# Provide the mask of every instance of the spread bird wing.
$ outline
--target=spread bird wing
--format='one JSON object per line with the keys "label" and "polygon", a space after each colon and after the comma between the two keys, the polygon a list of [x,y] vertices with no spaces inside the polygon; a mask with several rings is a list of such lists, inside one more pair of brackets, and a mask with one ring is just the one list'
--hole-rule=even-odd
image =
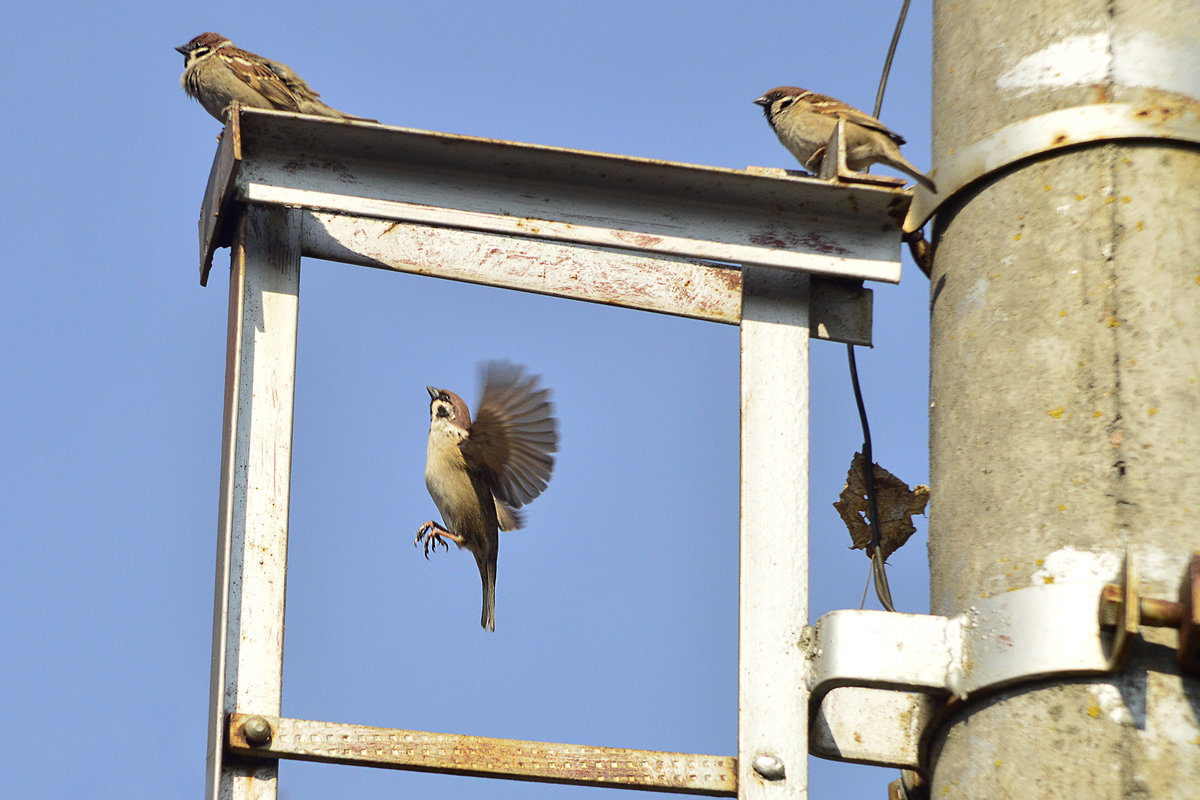
{"label": "spread bird wing", "polygon": [[546,487],[553,469],[558,440],[556,420],[548,398],[549,390],[537,387],[538,377],[525,374],[523,368],[504,361],[493,361],[484,366],[483,392],[475,419],[461,448],[468,465],[486,477],[498,502],[515,510],[536,498]]}

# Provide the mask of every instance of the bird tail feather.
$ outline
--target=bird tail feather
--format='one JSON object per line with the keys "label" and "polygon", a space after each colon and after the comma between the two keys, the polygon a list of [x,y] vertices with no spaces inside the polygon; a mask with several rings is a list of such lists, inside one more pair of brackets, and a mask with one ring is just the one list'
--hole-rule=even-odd
{"label": "bird tail feather", "polygon": [[486,630],[495,631],[495,616],[494,612],[495,600],[496,561],[480,559],[477,562],[481,577],[483,596],[481,620],[481,626]]}

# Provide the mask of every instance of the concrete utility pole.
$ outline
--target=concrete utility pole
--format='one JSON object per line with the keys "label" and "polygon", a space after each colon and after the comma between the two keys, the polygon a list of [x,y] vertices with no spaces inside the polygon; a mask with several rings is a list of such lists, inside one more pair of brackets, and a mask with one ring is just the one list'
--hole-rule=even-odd
{"label": "concrete utility pole", "polygon": [[[938,212],[931,291],[931,611],[956,615],[983,597],[1043,583],[1114,578],[1126,546],[1139,561],[1143,596],[1175,599],[1188,551],[1200,548],[1200,146],[1185,141],[1149,138],[1090,142],[1019,161],[960,194]],[[1194,0],[940,0],[934,4],[933,149],[940,189],[956,154],[1006,126],[1053,111],[1097,104],[1132,104],[1141,122],[1200,127],[1200,4]],[[1200,680],[1181,677],[1174,663],[1175,631],[1143,628],[1122,671],[1109,681],[1067,678],[1020,686],[966,705],[946,721],[931,746],[934,798],[1200,798]]]}

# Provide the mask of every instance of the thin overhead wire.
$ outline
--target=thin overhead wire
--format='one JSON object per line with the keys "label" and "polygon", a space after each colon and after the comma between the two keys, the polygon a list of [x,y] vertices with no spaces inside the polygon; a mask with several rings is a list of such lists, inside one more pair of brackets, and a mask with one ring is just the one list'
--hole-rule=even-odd
{"label": "thin overhead wire", "polygon": [[872,115],[878,118],[881,111],[882,103],[894,56],[906,18],[911,0],[904,0],[899,15],[888,50],[878,87]]}
{"label": "thin overhead wire", "polygon": [[[863,434],[862,454],[865,462],[864,479],[867,494],[869,519],[871,530],[872,568],[874,585],[878,599],[887,611],[896,611],[887,579],[881,539],[874,471],[874,462],[869,425],[858,377],[854,345],[847,344],[848,363],[852,385]],[[874,103],[873,116],[879,116],[893,59],[911,0],[904,0],[899,15],[885,60]]]}

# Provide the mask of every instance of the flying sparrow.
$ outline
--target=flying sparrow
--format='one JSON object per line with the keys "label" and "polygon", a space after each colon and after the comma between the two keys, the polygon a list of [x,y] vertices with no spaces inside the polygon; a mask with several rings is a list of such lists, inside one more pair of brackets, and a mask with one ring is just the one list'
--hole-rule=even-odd
{"label": "flying sparrow", "polygon": [[426,555],[439,544],[448,549],[447,539],[473,553],[481,576],[483,595],[481,625],[490,632],[495,630],[494,603],[499,532],[520,528],[523,520],[517,509],[533,500],[545,489],[552,473],[557,445],[557,424],[547,390],[537,388],[538,377],[524,375],[524,368],[507,362],[490,362],[484,367],[482,396],[473,422],[466,403],[454,392],[429,386],[430,419],[425,484],[446,526],[430,520],[420,527],[414,545],[424,541]]}
{"label": "flying sparrow", "polygon": [[876,118],[833,98],[796,87],[782,86],[770,90],[753,101],[762,107],[767,120],[784,146],[810,171],[816,172],[839,118],[845,121],[846,165],[859,172],[874,163],[886,164],[911,176],[931,191],[936,191],[934,183],[899,153],[899,146],[905,143],[904,139],[887,128]]}
{"label": "flying sparrow", "polygon": [[185,67],[181,77],[181,84],[187,94],[198,101],[214,117],[223,123],[230,103],[236,101],[245,106],[303,113],[352,120],[376,122],[333,109],[318,99],[319,95],[288,66],[235,47],[230,40],[217,33],[205,32],[175,49],[185,57]]}

